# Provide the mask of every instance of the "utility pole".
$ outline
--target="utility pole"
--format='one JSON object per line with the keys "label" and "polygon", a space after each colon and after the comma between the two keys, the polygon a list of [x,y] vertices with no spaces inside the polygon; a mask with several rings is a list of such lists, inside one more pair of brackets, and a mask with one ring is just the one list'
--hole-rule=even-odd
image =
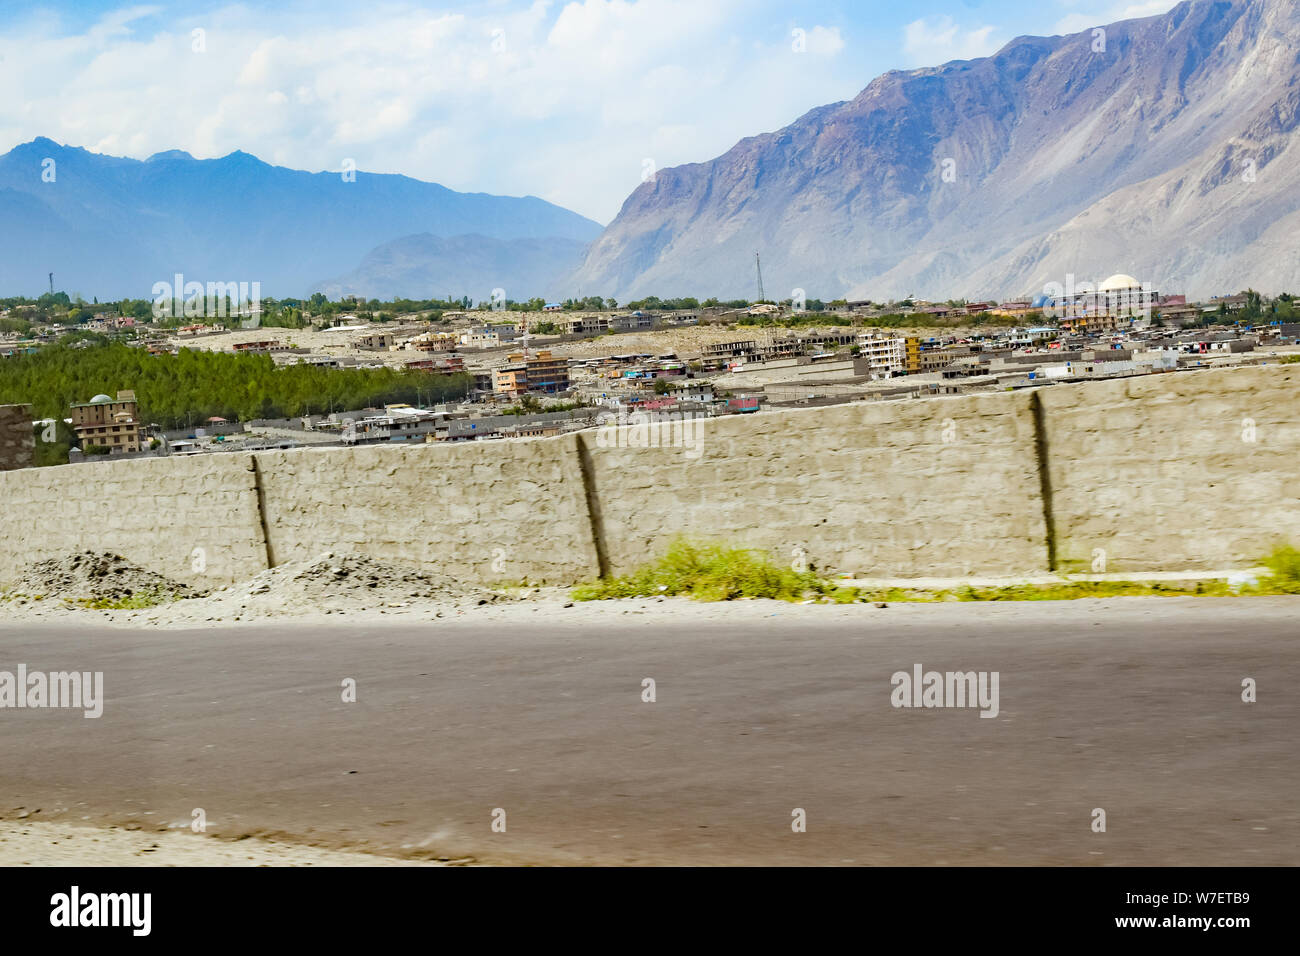
{"label": "utility pole", "polygon": [[765,298],[761,274],[761,261],[758,251],[755,253],[758,295],[758,302],[762,302]]}

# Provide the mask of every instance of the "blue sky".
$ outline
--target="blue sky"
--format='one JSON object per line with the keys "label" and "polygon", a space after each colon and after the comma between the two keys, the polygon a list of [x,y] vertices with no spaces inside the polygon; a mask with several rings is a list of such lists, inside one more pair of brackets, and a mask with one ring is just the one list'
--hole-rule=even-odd
{"label": "blue sky", "polygon": [[852,97],[880,73],[990,54],[1016,35],[1068,33],[1124,18],[1166,12],[1175,0],[574,0],[570,2],[409,3],[380,1],[254,3],[63,0],[34,5],[0,2],[0,152],[40,135],[103,152],[140,158],[175,147],[207,159],[241,149],[278,164],[313,170],[339,169],[349,159],[361,170],[403,173],[465,191],[538,195],[606,223],[647,169],[712,159],[744,136],[781,127],[814,106]]}

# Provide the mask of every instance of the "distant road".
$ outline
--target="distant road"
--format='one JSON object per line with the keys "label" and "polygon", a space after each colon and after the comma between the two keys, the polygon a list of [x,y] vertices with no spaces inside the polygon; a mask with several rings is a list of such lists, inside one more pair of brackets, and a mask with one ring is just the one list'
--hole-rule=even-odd
{"label": "distant road", "polygon": [[[1300,697],[1300,599],[1171,599],[1027,604],[863,607],[846,613],[746,602],[713,623],[675,624],[673,612],[599,615],[599,626],[521,613],[516,622],[240,627],[178,632],[7,625],[0,629],[0,670],[103,670],[107,701],[100,720],[65,711],[0,709],[0,818],[189,826],[193,808],[203,808],[213,834],[273,833],[324,846],[502,862],[918,864],[1300,864]],[[936,670],[999,671],[999,716],[983,720],[974,709],[894,709],[889,676],[917,663]],[[1242,703],[1241,681],[1257,679],[1259,702]],[[807,833],[791,832],[793,809],[806,810]],[[341,701],[343,679],[357,681],[357,703]],[[1091,832],[1094,807],[1106,810],[1106,833]],[[506,812],[506,833],[491,832],[493,809]],[[642,679],[655,680],[656,702],[642,702]]]}

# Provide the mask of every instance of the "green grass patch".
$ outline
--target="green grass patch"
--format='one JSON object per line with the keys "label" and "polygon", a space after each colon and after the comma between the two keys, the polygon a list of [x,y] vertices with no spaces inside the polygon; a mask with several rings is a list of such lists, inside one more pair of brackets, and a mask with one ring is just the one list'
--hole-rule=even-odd
{"label": "green grass patch", "polygon": [[868,588],[844,585],[820,576],[812,569],[801,571],[779,566],[763,551],[677,540],[662,557],[627,576],[606,578],[576,586],[571,593],[574,600],[583,601],[641,597],[684,596],[706,601],[758,598],[826,603],[1046,601],[1122,597],[1220,597],[1300,594],[1300,549],[1281,545],[1259,562],[1272,573],[1255,583],[1232,587],[1223,579],[1157,582],[1127,581],[1073,581],[1060,583],[962,587],[947,589],[898,587]]}
{"label": "green grass patch", "polygon": [[1300,594],[1300,549],[1285,544],[1275,548],[1261,563],[1272,572],[1271,577],[1261,582],[1261,586],[1266,586],[1270,589],[1268,593],[1283,594]]}
{"label": "green grass patch", "polygon": [[792,601],[800,600],[812,594],[823,595],[834,588],[810,570],[800,571],[777,565],[763,552],[714,544],[697,544],[681,540],[672,544],[659,560],[626,577],[608,578],[577,586],[572,593],[573,599],[582,601],[632,597],[687,596],[697,600],[718,601],[745,598],[765,598]]}
{"label": "green grass patch", "polygon": [[0,602],[29,601],[41,601],[45,599],[45,595],[41,594],[29,594],[13,591],[6,591],[0,594]]}
{"label": "green grass patch", "polygon": [[181,599],[174,594],[160,590],[148,590],[134,593],[128,596],[116,598],[84,598],[71,601],[74,605],[93,610],[137,610],[150,608]]}

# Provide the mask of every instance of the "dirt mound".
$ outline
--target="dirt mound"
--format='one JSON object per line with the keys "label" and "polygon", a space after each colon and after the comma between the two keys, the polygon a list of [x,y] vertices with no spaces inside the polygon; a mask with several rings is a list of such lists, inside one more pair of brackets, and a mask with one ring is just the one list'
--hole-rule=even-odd
{"label": "dirt mound", "polygon": [[63,598],[76,601],[119,601],[134,597],[148,597],[166,601],[201,596],[202,592],[136,565],[116,553],[85,551],[57,558],[43,560],[30,565],[12,585],[11,591],[24,595]]}
{"label": "dirt mound", "polygon": [[438,604],[459,606],[488,604],[507,599],[503,595],[485,588],[453,581],[444,575],[413,566],[382,562],[363,555],[327,553],[314,558],[290,562],[262,572],[248,580],[216,592],[202,604],[213,613],[293,613],[304,610],[345,611]]}
{"label": "dirt mound", "polygon": [[457,583],[439,575],[412,566],[389,564],[361,555],[328,553],[312,560],[290,563],[260,574],[248,582],[251,593],[284,592],[312,600],[337,598],[358,599],[363,601],[442,600],[495,596],[490,591]]}
{"label": "dirt mound", "polygon": [[419,566],[387,563],[354,553],[329,553],[284,564],[240,582],[211,591],[200,591],[138,567],[116,554],[87,552],[32,564],[0,597],[0,609],[6,613],[65,614],[79,606],[112,614],[144,615],[149,623],[173,626],[202,626],[211,622],[275,619],[306,619],[318,614],[352,615],[360,613],[456,615],[480,606],[514,602],[522,597],[454,580]]}

